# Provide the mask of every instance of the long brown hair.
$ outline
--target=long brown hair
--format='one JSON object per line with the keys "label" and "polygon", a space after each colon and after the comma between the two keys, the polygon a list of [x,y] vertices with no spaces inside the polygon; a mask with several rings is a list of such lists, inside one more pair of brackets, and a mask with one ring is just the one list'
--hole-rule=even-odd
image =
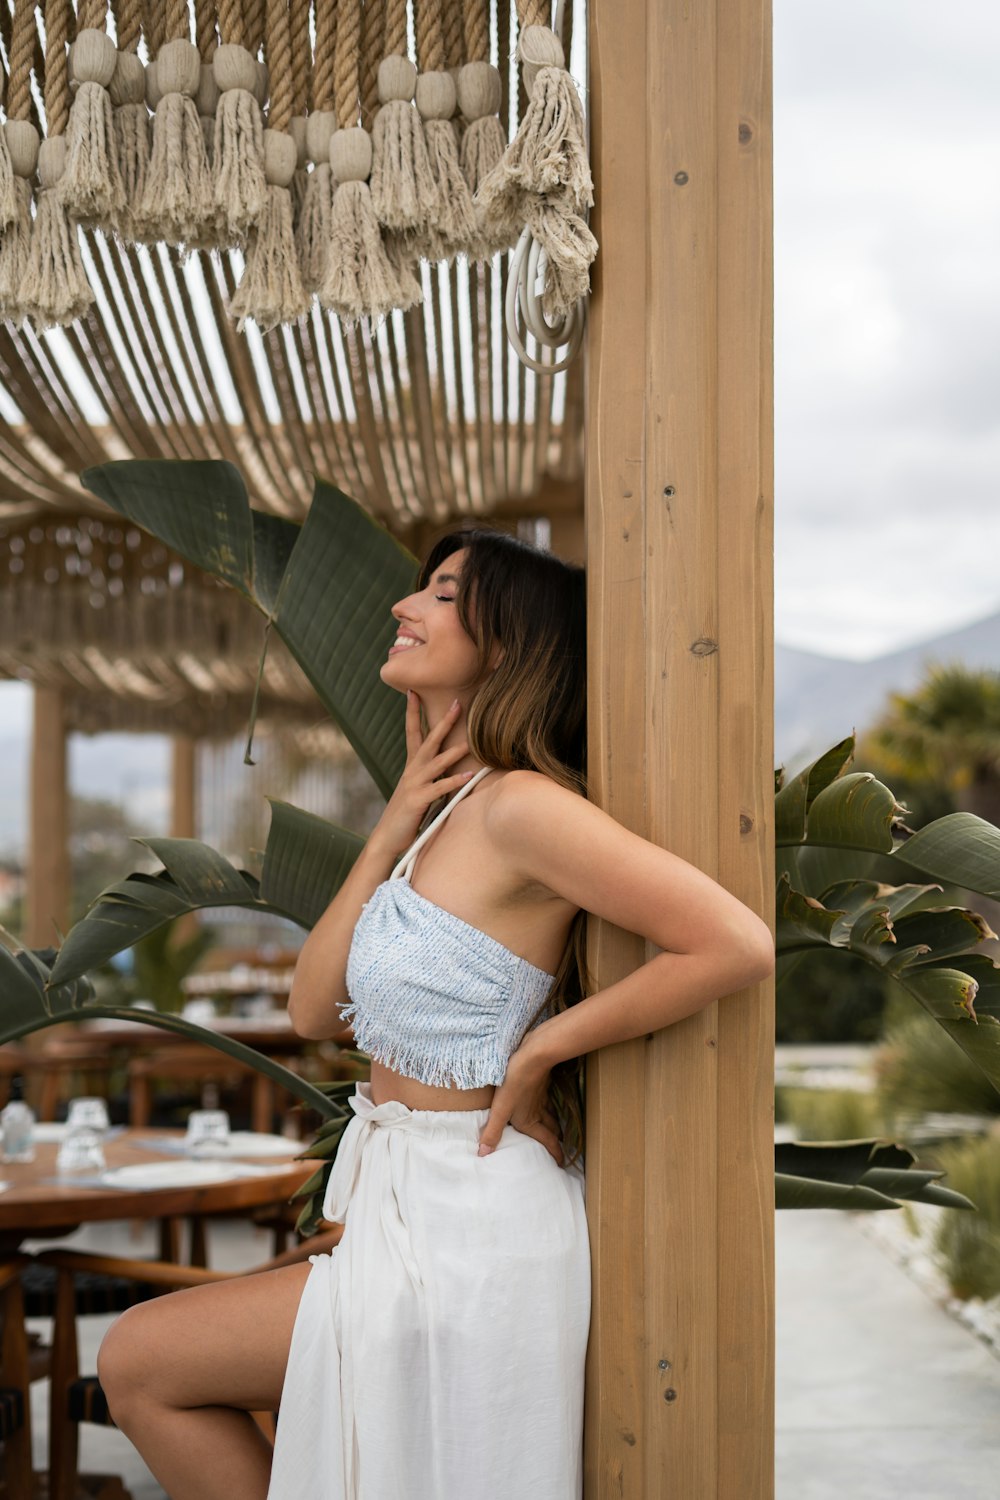
{"label": "long brown hair", "polygon": [[[467,552],[455,596],[460,622],[477,647],[477,670],[466,718],[470,752],[483,764],[501,770],[532,769],[583,795],[586,788],[586,668],[585,571],[502,531],[469,526],[448,533],[434,544],[422,568],[418,588],[424,589],[445,560],[460,549]],[[551,1094],[569,1161],[581,1155],[583,1140],[582,1059],[573,1059],[553,1069]],[[555,1014],[582,998],[589,987],[585,950],[584,911],[574,918],[554,983],[545,1003]]]}

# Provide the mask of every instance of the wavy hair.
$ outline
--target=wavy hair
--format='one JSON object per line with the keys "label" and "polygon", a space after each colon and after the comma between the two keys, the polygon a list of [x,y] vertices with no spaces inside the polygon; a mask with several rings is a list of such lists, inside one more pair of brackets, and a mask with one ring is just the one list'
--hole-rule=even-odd
{"label": "wavy hair", "polygon": [[[455,596],[459,619],[477,648],[477,665],[467,717],[469,751],[483,764],[499,770],[529,769],[542,773],[568,789],[586,794],[586,637],[584,569],[499,530],[466,526],[446,534],[432,546],[421,571],[418,588],[423,589],[448,557],[462,549],[466,554]],[[551,1095],[569,1161],[583,1152],[583,1060],[573,1059],[553,1069]],[[585,912],[574,918],[553,987],[544,1003],[555,1013],[583,998],[589,987],[585,948]]]}

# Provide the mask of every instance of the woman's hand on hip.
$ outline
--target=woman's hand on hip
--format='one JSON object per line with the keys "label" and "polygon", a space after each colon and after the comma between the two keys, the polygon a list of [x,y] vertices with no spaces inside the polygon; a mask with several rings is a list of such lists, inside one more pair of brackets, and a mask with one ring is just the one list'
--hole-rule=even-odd
{"label": "woman's hand on hip", "polygon": [[416,838],[423,817],[434,802],[461,788],[475,772],[446,775],[451,767],[468,755],[468,744],[463,741],[444,750],[442,745],[460,717],[461,706],[457,699],[435,726],[424,736],[421,726],[419,697],[408,689],[405,721],[407,756],[405,767],[375,830],[379,843],[395,853],[407,848]]}
{"label": "woman's hand on hip", "polygon": [[558,1122],[549,1105],[550,1070],[533,1058],[527,1049],[523,1047],[511,1055],[503,1082],[496,1090],[487,1121],[480,1136],[478,1156],[486,1156],[495,1150],[507,1124],[540,1142],[561,1167],[565,1161],[558,1133]]}

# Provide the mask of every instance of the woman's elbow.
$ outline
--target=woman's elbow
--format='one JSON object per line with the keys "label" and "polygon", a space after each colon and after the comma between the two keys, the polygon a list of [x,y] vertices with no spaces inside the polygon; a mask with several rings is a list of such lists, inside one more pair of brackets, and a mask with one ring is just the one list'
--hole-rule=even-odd
{"label": "woman's elbow", "polygon": [[774,974],[776,959],[774,939],[766,923],[748,910],[746,924],[739,942],[739,960],[743,975],[739,989],[765,982]]}

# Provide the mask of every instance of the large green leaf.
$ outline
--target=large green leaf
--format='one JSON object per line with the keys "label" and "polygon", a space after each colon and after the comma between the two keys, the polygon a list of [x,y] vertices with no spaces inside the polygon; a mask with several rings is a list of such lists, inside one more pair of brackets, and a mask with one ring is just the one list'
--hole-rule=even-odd
{"label": "large green leaf", "polygon": [[172,1014],[97,1003],[88,983],[56,985],[42,956],[25,951],[15,954],[0,946],[0,1045],[17,1040],[27,1035],[67,1021],[105,1018],[147,1024],[209,1047],[253,1067],[319,1113],[323,1119],[347,1119],[341,1103],[274,1060],[236,1040]]}
{"label": "large green leaf", "polygon": [[124,460],[86,470],[82,478],[85,487],[205,571],[240,590],[267,616],[384,795],[389,796],[405,761],[404,700],[382,683],[379,673],[396,629],[389,607],[413,587],[417,561],[357,503],[333,485],[317,479],[312,503],[304,525],[252,511],[238,469],[223,461]]}
{"label": "large green leaf", "polygon": [[253,598],[253,531],[248,496],[239,470],[226,460],[158,460],[132,459],[112,462],[85,470],[80,477],[83,486],[207,573],[215,576]]}
{"label": "large green leaf", "polygon": [[822,1208],[879,1209],[898,1208],[901,1201],[917,1201],[955,1208],[971,1209],[975,1206],[964,1196],[938,1184],[942,1172],[914,1169],[915,1153],[897,1144],[868,1140],[849,1142],[819,1143],[780,1142],[775,1144],[775,1172],[776,1208]]}
{"label": "large green leaf", "polygon": [[364,846],[364,841],[357,835],[314,815],[275,799],[270,799],[271,822],[261,876],[261,897],[291,915],[304,926],[311,928],[329,904]]}
{"label": "large green leaf", "polygon": [[405,760],[404,703],[402,696],[382,683],[379,673],[397,629],[389,607],[413,588],[417,561],[356,503],[336,488],[317,479],[312,504],[283,574],[275,615],[275,626],[384,795],[388,796],[399,778]]}
{"label": "large green leaf", "polygon": [[949,884],[1000,900],[1000,829],[971,813],[953,813],[935,820],[909,837],[899,850],[899,856],[912,866]]}
{"label": "large green leaf", "polygon": [[817,795],[833,782],[849,763],[854,751],[854,737],[850,736],[832,748],[811,765],[805,768],[786,784],[782,779],[775,796],[775,836],[779,845],[799,843],[804,837],[807,813]]}

